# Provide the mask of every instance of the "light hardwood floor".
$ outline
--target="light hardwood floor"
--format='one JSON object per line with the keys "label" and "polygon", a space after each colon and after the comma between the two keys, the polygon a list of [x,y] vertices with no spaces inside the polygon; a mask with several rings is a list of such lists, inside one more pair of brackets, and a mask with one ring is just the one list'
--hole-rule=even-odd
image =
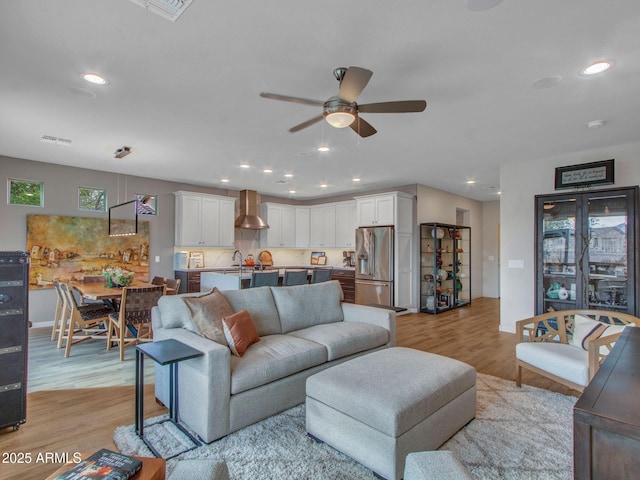
{"label": "light hardwood floor", "polygon": [[[36,329],[31,331],[30,352],[30,375],[36,388],[29,388],[27,421],[16,433],[8,429],[0,431],[0,452],[31,453],[33,460],[31,464],[15,465],[0,463],[0,479],[42,479],[58,468],[57,464],[35,463],[38,453],[52,452],[72,454],[77,451],[91,452],[103,447],[114,449],[113,432],[116,426],[134,423],[133,350],[128,349],[125,362],[111,361],[110,356],[117,356],[117,350],[105,355],[101,346],[87,342],[73,347],[71,358],[60,360],[53,342],[49,342],[50,330]],[[499,300],[487,298],[474,299],[471,306],[436,315],[410,314],[398,316],[397,325],[397,344],[455,358],[474,366],[479,372],[511,380],[515,379],[515,335],[498,331],[499,321]],[[523,382],[567,394],[576,395],[564,387],[525,371]],[[166,410],[154,402],[152,380],[146,380],[146,394],[145,417],[163,414]],[[77,363],[76,367],[70,368],[71,362]]]}

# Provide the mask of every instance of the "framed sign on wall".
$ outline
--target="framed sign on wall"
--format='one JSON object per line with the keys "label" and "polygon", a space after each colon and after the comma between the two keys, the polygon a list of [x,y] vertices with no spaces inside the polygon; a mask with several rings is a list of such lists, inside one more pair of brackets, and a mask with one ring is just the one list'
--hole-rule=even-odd
{"label": "framed sign on wall", "polygon": [[614,159],[562,167],[555,168],[555,190],[597,185],[606,185],[615,183],[614,176]]}

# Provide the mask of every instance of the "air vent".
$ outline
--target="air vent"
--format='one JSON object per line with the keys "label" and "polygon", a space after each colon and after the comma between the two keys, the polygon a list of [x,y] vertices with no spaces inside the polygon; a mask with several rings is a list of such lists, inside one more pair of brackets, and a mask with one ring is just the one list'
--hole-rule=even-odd
{"label": "air vent", "polygon": [[153,13],[157,14],[171,21],[175,22],[192,2],[194,0],[129,0],[132,2],[142,7]]}
{"label": "air vent", "polygon": [[72,140],[61,138],[56,137],[47,135],[43,135],[40,140],[45,143],[61,145],[65,146],[69,146],[72,144]]}

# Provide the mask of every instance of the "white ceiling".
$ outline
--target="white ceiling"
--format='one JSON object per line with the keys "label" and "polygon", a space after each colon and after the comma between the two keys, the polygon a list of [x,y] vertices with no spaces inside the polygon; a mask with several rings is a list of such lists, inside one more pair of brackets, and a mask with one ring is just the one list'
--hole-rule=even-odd
{"label": "white ceiling", "polygon": [[[3,3],[0,18],[0,155],[236,190],[249,188],[268,195],[306,199],[419,183],[484,201],[498,199],[500,165],[637,141],[640,116],[640,4],[637,0],[504,0],[489,11],[471,11],[464,0],[334,1],[303,2],[296,0],[222,2],[195,0],[175,23],[150,12],[128,0],[16,0]],[[261,91],[325,100],[338,92],[338,83],[331,74],[335,67],[354,65],[367,68],[375,73],[357,102],[426,99],[428,108],[420,114],[362,114],[379,132],[362,140],[350,129],[334,129],[323,121],[292,135],[287,129],[321,113],[321,108],[260,98]],[[580,76],[580,70],[597,59],[614,60],[614,69],[592,77]],[[80,77],[91,70],[108,78],[109,86],[93,86]],[[534,81],[558,76],[563,79],[550,88],[532,88]],[[71,146],[42,143],[42,134],[72,140]],[[115,149],[131,145],[133,153],[124,159],[114,159]],[[328,154],[315,151],[323,140],[333,148]],[[602,128],[587,128],[588,121],[605,120]],[[469,177],[478,180],[472,187],[464,183]],[[252,166],[247,171],[238,167],[243,161]],[[274,173],[261,173],[268,166]]]}

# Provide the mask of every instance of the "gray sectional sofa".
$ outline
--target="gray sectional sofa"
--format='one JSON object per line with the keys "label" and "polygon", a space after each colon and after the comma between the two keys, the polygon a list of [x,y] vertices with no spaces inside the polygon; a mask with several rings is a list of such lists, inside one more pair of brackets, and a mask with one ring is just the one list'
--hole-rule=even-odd
{"label": "gray sectional sofa", "polygon": [[[379,308],[344,303],[340,282],[331,281],[317,284],[286,287],[264,287],[222,292],[236,313],[244,308],[250,313],[261,340],[250,346],[243,357],[233,355],[228,346],[217,343],[196,333],[182,295],[162,297],[152,313],[152,322],[155,341],[173,338],[202,351],[204,356],[179,363],[179,412],[181,421],[206,442],[211,442],[239,429],[299,404],[305,402],[305,382],[308,377],[331,366],[370,352],[395,345],[395,312]],[[156,396],[168,406],[168,368],[156,366]]]}

